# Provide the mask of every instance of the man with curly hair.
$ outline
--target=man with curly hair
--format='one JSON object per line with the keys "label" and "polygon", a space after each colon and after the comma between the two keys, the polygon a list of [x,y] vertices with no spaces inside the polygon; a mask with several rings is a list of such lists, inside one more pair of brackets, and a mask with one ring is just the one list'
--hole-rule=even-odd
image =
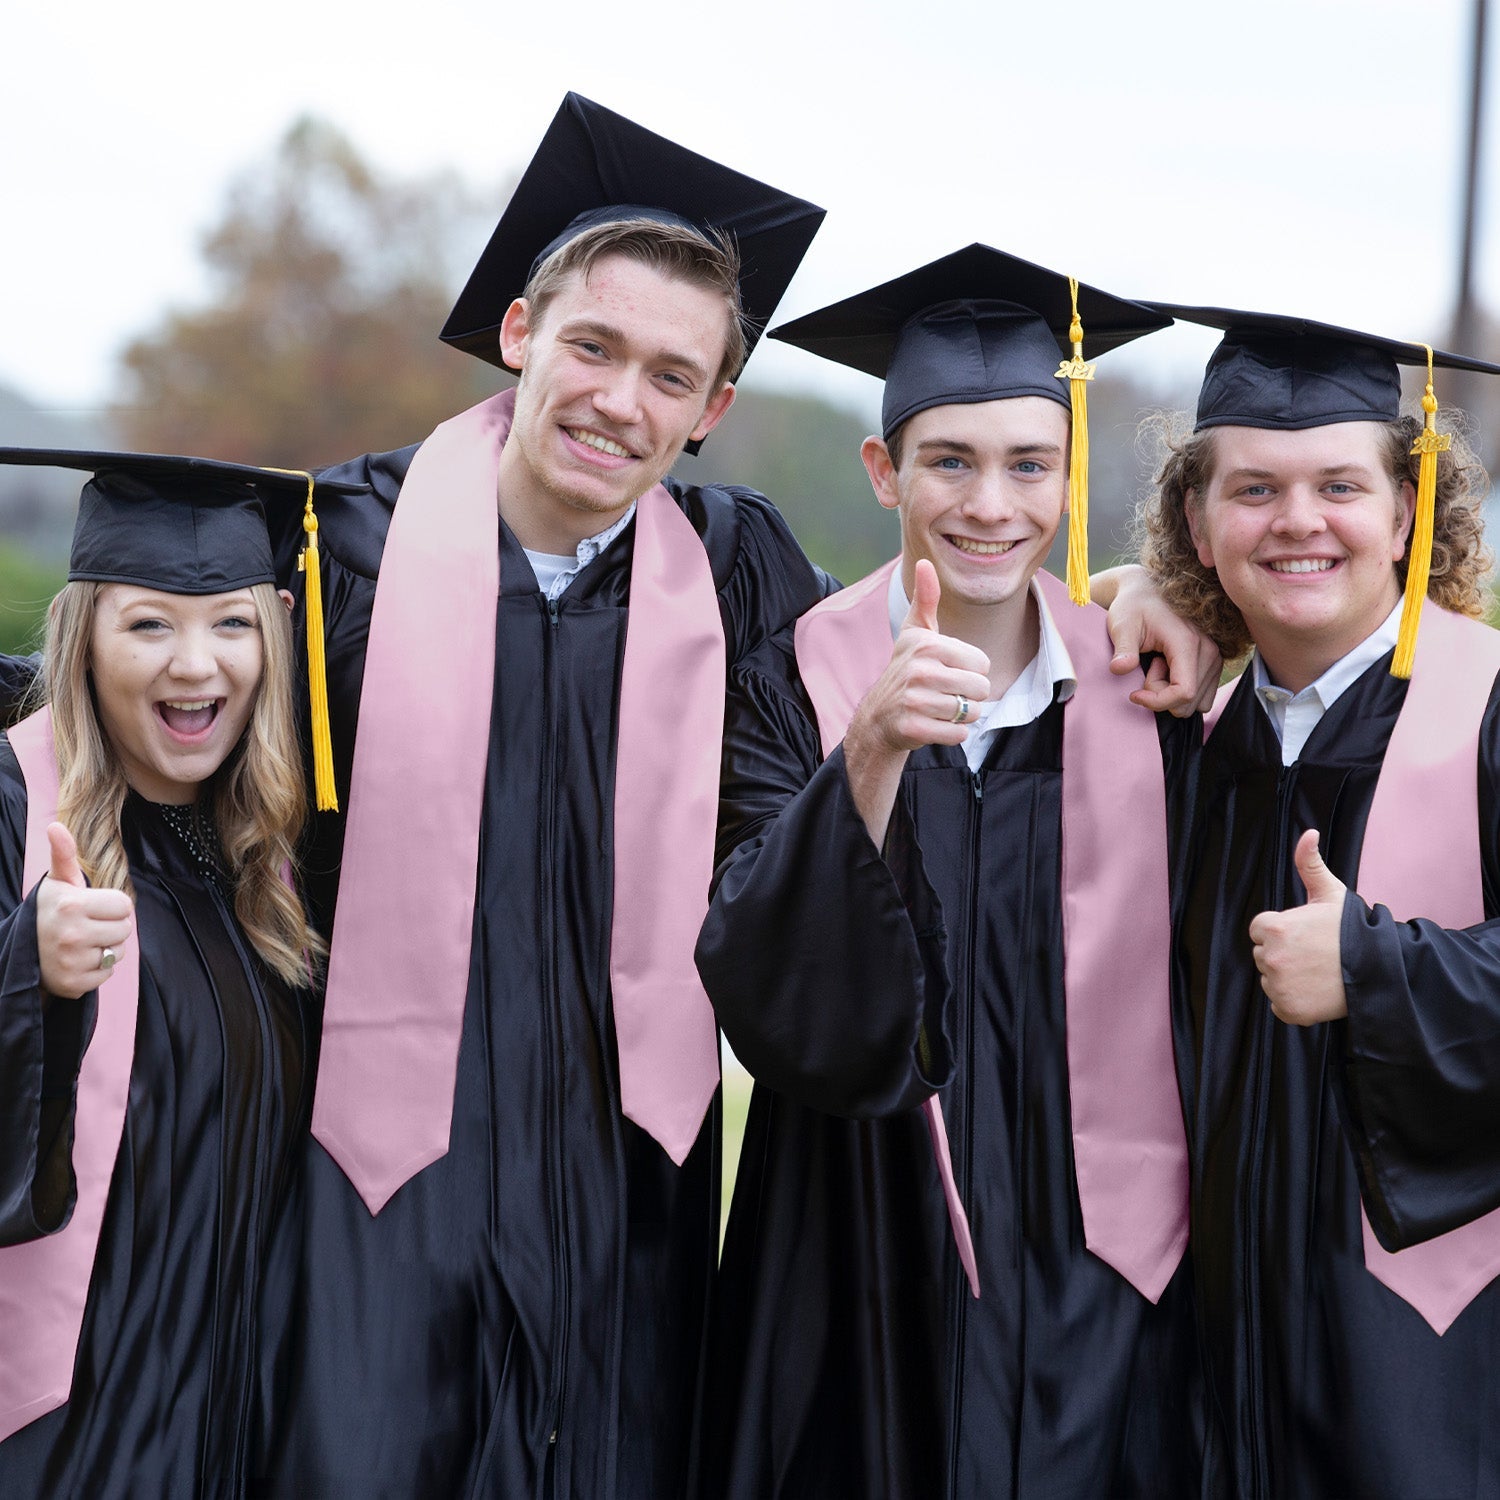
{"label": "man with curly hair", "polygon": [[[1167,456],[1141,515],[1142,558],[1167,598],[1233,658],[1254,647],[1205,744],[1177,906],[1176,1045],[1192,1155],[1194,1272],[1210,1390],[1205,1493],[1247,1495],[1492,1495],[1500,1486],[1499,1405],[1490,1371],[1500,1327],[1500,1046],[1500,718],[1500,635],[1483,626],[1482,470],[1463,441],[1438,431],[1431,366],[1494,367],[1299,320],[1165,306],[1162,310],[1227,331],[1206,372],[1192,433],[1166,436]],[[1427,365],[1426,419],[1399,415],[1399,363]]]}

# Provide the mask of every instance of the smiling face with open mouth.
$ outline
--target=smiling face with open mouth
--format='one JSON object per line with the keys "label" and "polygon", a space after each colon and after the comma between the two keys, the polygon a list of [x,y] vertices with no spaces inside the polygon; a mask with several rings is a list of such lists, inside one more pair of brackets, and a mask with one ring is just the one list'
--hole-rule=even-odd
{"label": "smiling face with open mouth", "polygon": [[1397,484],[1385,468],[1383,429],[1375,422],[1343,422],[1296,430],[1215,427],[1213,474],[1201,497],[1189,496],[1188,517],[1201,563],[1216,570],[1222,588],[1240,612],[1275,682],[1298,692],[1379,628],[1401,597],[1395,563],[1403,556],[1415,501],[1411,483]]}
{"label": "smiling face with open mouth", "polygon": [[253,711],[263,669],[263,648],[257,603],[249,588],[216,595],[175,595],[132,585],[110,583],[99,586],[90,651],[90,671],[101,724],[121,762],[128,785],[142,796],[157,803],[185,804],[196,801],[201,785],[221,767],[243,734]]}
{"label": "smiling face with open mouth", "polygon": [[[1058,530],[1065,505],[1069,424],[1067,408],[1044,398],[1029,396],[932,407],[913,415],[901,426],[899,469],[892,468],[884,445],[870,438],[863,453],[879,500],[900,513],[905,586],[910,597],[916,560],[927,557],[935,566],[943,594],[939,614],[947,629],[960,634],[961,615],[970,611],[1023,610],[1029,582],[1044,560]],[[970,620],[965,638],[979,640],[991,633],[994,615],[983,628]]]}
{"label": "smiling face with open mouth", "polygon": [[513,303],[502,326],[501,345],[508,363],[522,371],[511,432],[501,456],[499,481],[501,512],[524,545],[552,552],[570,552],[578,542],[608,527],[627,506],[660,481],[690,439],[703,438],[733,402],[734,386],[716,383],[726,347],[728,310],[722,296],[620,255],[607,255],[560,287],[535,323],[524,300]]}

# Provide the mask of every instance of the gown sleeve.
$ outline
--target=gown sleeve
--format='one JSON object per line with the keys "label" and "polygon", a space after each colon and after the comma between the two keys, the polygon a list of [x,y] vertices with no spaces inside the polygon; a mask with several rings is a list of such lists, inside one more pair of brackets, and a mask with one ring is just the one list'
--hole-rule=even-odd
{"label": "gown sleeve", "polygon": [[1429,920],[1397,921],[1384,906],[1370,907],[1351,891],[1346,900],[1340,936],[1349,1010],[1342,1067],[1344,1112],[1369,1222],[1382,1246],[1392,1252],[1449,1231],[1500,1207],[1500,919],[1500,745],[1500,695],[1493,691],[1481,730],[1479,765],[1480,838],[1485,910],[1490,920],[1465,930],[1448,930]]}
{"label": "gown sleeve", "polygon": [[0,1243],[8,1246],[62,1229],[71,1215],[76,1189],[71,1160],[74,1106],[83,1051],[92,1026],[96,996],[92,993],[79,1000],[49,998],[41,987],[36,928],[36,891],[20,891],[25,827],[25,789],[8,744],[0,739],[0,1049]]}
{"label": "gown sleeve", "polygon": [[[716,578],[726,630],[726,641],[730,665],[746,660],[767,641],[837,587],[834,580],[808,560],[776,505],[758,492],[738,486],[719,486],[687,492],[685,499],[689,515],[701,530],[712,562],[732,558],[726,578]],[[708,504],[715,494],[729,497],[733,510]],[[720,533],[732,529],[733,545],[726,545]]]}
{"label": "gown sleeve", "polygon": [[817,729],[795,677],[790,632],[783,632],[734,674],[726,714],[719,862],[711,906],[697,949],[698,967],[731,1047],[755,1077],[771,1089],[827,1113],[865,1119],[913,1108],[951,1077],[953,1060],[944,1025],[947,985],[942,913],[924,871],[905,802],[899,797],[884,850],[876,850],[850,794],[841,746],[822,762]]}

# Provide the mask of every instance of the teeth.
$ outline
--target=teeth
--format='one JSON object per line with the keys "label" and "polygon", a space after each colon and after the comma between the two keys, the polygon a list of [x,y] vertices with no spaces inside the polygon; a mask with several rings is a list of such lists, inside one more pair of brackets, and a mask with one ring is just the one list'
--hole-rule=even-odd
{"label": "teeth", "polygon": [[621,445],[601,435],[595,434],[583,429],[564,429],[574,441],[606,454],[619,457],[629,457],[629,451]]}
{"label": "teeth", "polygon": [[200,711],[212,707],[215,701],[213,698],[206,700],[198,700],[166,701],[166,706],[173,709],[186,712]]}
{"label": "teeth", "polygon": [[960,550],[977,555],[995,555],[1007,552],[1017,544],[1013,541],[995,542],[984,542],[953,536],[948,539]]}
{"label": "teeth", "polygon": [[1335,566],[1335,559],[1294,559],[1282,561],[1272,561],[1269,565],[1273,571],[1284,573],[1307,573],[1327,571]]}

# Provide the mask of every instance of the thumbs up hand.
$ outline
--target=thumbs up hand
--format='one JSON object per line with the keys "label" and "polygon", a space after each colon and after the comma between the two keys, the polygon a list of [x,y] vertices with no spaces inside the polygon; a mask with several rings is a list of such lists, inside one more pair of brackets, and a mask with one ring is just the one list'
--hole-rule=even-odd
{"label": "thumbs up hand", "polygon": [[1263,912],[1253,919],[1249,928],[1254,960],[1275,1016],[1291,1025],[1308,1025],[1343,1018],[1348,1014],[1341,959],[1340,933],[1346,888],[1329,870],[1320,855],[1318,830],[1306,830],[1294,850],[1294,863],[1307,891],[1307,904],[1280,912]]}
{"label": "thumbs up hand", "polygon": [[51,854],[47,878],[66,884],[85,889],[87,882],[78,861],[77,846],[69,830],[61,822],[54,822],[48,825],[47,832]]}
{"label": "thumbs up hand", "polygon": [[938,621],[941,588],[934,566],[925,558],[915,564],[912,602],[893,650],[891,662],[858,707],[850,732],[857,739],[867,737],[887,752],[903,755],[924,744],[962,744],[977,715],[977,705],[989,697],[989,660],[984,652],[966,642],[941,634]]}
{"label": "thumbs up hand", "polygon": [[962,744],[976,716],[976,706],[990,695],[988,656],[975,646],[939,632],[940,582],[931,561],[922,558],[915,563],[912,601],[895,644],[889,665],[856,709],[843,742],[846,771],[852,798],[877,849],[882,846],[908,753],[924,744]]}
{"label": "thumbs up hand", "polygon": [[118,950],[133,934],[133,902],[122,890],[89,888],[78,862],[77,847],[71,832],[60,822],[49,824],[50,868],[39,886],[37,898],[37,939],[43,989],[55,997],[78,998],[98,987],[111,973]]}
{"label": "thumbs up hand", "polygon": [[935,568],[927,559],[919,559],[914,566],[914,591],[903,628],[916,628],[938,632],[937,614],[941,595],[940,583]]}

